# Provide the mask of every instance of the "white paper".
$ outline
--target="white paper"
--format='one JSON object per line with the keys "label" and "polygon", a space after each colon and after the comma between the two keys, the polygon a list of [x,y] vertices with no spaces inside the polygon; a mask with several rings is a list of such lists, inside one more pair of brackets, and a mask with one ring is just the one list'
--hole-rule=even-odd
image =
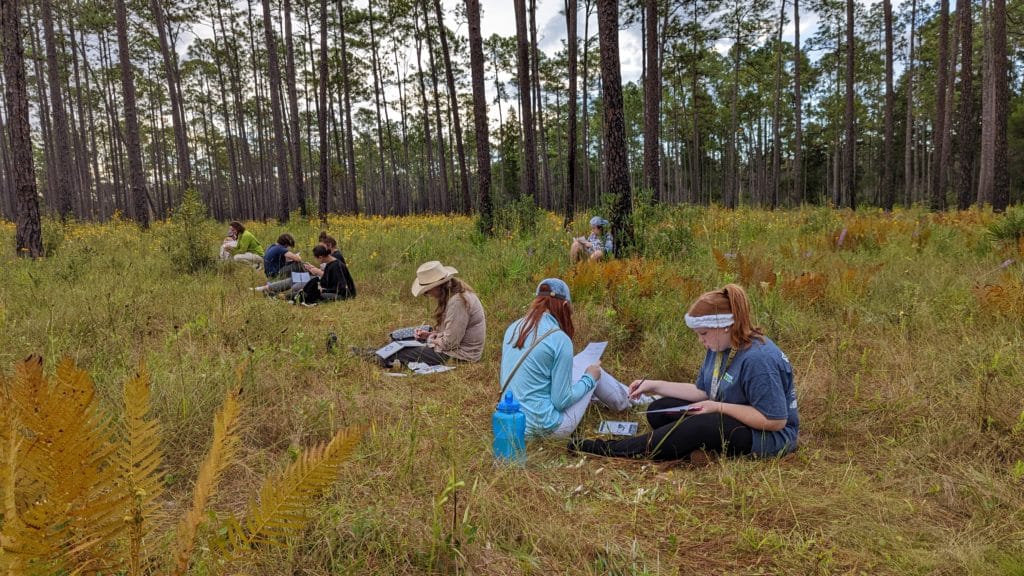
{"label": "white paper", "polygon": [[385,359],[393,355],[403,348],[408,347],[421,347],[425,346],[425,343],[413,340],[403,340],[401,341],[394,341],[377,350],[376,354],[383,359]]}
{"label": "white paper", "polygon": [[638,429],[638,423],[634,422],[618,421],[601,421],[598,431],[599,434],[610,434],[618,436],[630,436],[635,435]]}
{"label": "white paper", "polygon": [[431,374],[448,371],[454,369],[454,366],[439,365],[431,366],[425,363],[411,362],[407,366],[415,373],[421,375]]}
{"label": "white paper", "polygon": [[309,282],[311,278],[311,274],[304,272],[292,272],[291,275],[292,283],[296,284]]}
{"label": "white paper", "polygon": [[[577,382],[583,375],[587,367],[599,361],[603,353],[607,346],[607,342],[598,342],[594,343],[589,343],[586,348],[574,356],[573,363],[572,378],[572,382]],[[602,378],[607,374],[602,370]]]}

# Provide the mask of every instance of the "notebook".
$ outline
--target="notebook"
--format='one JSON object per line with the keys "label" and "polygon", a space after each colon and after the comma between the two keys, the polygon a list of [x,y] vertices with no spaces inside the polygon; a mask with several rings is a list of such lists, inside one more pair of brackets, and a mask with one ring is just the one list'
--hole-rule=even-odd
{"label": "notebook", "polygon": [[420,326],[400,328],[395,330],[390,333],[390,337],[392,341],[415,340],[415,330],[421,330],[429,332],[433,329],[428,325],[422,325]]}
{"label": "notebook", "polygon": [[293,284],[297,284],[304,283],[310,281],[311,277],[310,273],[304,272],[291,272],[291,279]]}

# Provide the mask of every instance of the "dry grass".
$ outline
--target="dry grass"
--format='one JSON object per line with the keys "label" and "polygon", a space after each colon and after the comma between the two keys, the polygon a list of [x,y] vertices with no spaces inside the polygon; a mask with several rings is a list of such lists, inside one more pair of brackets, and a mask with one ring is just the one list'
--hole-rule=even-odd
{"label": "dry grass", "polygon": [[[38,263],[4,259],[8,277],[0,289],[0,366],[35,352],[44,354],[49,365],[67,355],[92,374],[105,399],[118,398],[117,384],[144,359],[152,374],[154,406],[167,440],[162,448],[171,477],[165,507],[180,513],[211,434],[210,422],[240,364],[251,365],[243,394],[241,464],[230,468],[214,509],[239,512],[261,477],[293,458],[298,448],[327,440],[343,425],[366,425],[366,437],[315,521],[287,550],[258,549],[252,574],[567,573],[590,574],[1024,574],[1024,489],[1018,463],[1024,459],[1022,328],[1018,311],[1021,263],[997,269],[1009,250],[985,239],[991,213],[847,213],[813,209],[775,213],[689,209],[650,212],[650,231],[686,229],[693,243],[682,256],[662,235],[647,239],[648,258],[570,269],[557,218],[544,219],[535,237],[481,241],[463,218],[339,219],[330,221],[360,288],[357,300],[307,309],[257,297],[248,291],[260,277],[232,265],[194,276],[180,274],[163,251],[171,235],[167,223],[144,235],[126,224],[47,226],[56,254]],[[605,366],[625,381],[642,376],[691,380],[702,357],[699,345],[682,324],[682,314],[693,295],[732,280],[748,281],[757,320],[788,354],[795,367],[802,419],[800,452],[779,461],[722,460],[706,468],[574,457],[557,442],[534,442],[526,469],[495,467],[489,453],[489,420],[498,386],[499,334],[528,304],[536,280],[545,275],[565,275],[573,286],[580,340],[610,340]],[[411,298],[408,285],[419,262],[435,258],[457,267],[480,294],[489,318],[485,361],[431,377],[391,377],[347,352],[349,347],[379,344],[389,329],[430,319],[431,303]],[[290,228],[305,255],[318,230],[313,223],[293,222]],[[593,407],[582,427],[593,431],[601,418],[640,419],[634,415],[606,415]],[[267,243],[284,229],[254,222],[251,229]],[[330,332],[338,334],[340,351],[328,354],[324,346]],[[206,223],[212,251],[222,229]],[[4,225],[0,241],[10,246],[12,230]]]}

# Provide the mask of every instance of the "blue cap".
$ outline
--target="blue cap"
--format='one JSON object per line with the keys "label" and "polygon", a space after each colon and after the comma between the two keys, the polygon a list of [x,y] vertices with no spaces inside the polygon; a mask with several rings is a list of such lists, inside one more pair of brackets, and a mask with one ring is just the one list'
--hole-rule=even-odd
{"label": "blue cap", "polygon": [[590,226],[595,226],[604,227],[608,225],[609,223],[607,220],[599,216],[593,216],[589,222]]}
{"label": "blue cap", "polygon": [[497,404],[497,410],[501,412],[512,413],[520,411],[520,404],[515,399],[512,392],[508,390],[502,400]]}
{"label": "blue cap", "polygon": [[[571,301],[569,287],[563,280],[556,278],[548,278],[541,281],[538,285],[536,291],[536,296],[546,295],[562,299],[566,301]],[[542,292],[541,287],[546,284],[550,289]]]}

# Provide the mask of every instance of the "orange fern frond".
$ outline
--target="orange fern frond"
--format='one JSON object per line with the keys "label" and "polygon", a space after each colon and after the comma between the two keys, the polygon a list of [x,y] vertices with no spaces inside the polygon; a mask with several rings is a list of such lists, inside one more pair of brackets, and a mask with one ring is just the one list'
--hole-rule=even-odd
{"label": "orange fern frond", "polygon": [[258,501],[252,502],[240,530],[235,530],[231,545],[231,559],[259,544],[272,544],[283,545],[286,536],[301,531],[308,521],[306,510],[311,501],[328,490],[337,479],[340,468],[355,448],[362,433],[357,429],[347,429],[338,432],[330,442],[307,450],[276,478],[268,479],[260,489]]}
{"label": "orange fern frond", "polygon": [[240,390],[230,390],[226,396],[223,406],[214,419],[212,445],[200,469],[195,488],[192,507],[181,520],[174,549],[175,565],[173,575],[183,575],[187,572],[194,548],[196,534],[204,519],[204,514],[207,503],[214,493],[217,483],[223,472],[231,462],[238,443],[237,430],[240,409],[239,402]]}
{"label": "orange fern frond", "polygon": [[143,541],[151,528],[159,509],[156,501],[162,492],[162,476],[157,472],[163,458],[159,448],[161,436],[157,420],[147,419],[150,409],[150,394],[149,375],[143,365],[135,376],[124,383],[124,398],[123,437],[115,457],[122,481],[124,509],[121,515],[128,526],[129,536],[129,575],[141,574],[144,555],[142,551]]}

